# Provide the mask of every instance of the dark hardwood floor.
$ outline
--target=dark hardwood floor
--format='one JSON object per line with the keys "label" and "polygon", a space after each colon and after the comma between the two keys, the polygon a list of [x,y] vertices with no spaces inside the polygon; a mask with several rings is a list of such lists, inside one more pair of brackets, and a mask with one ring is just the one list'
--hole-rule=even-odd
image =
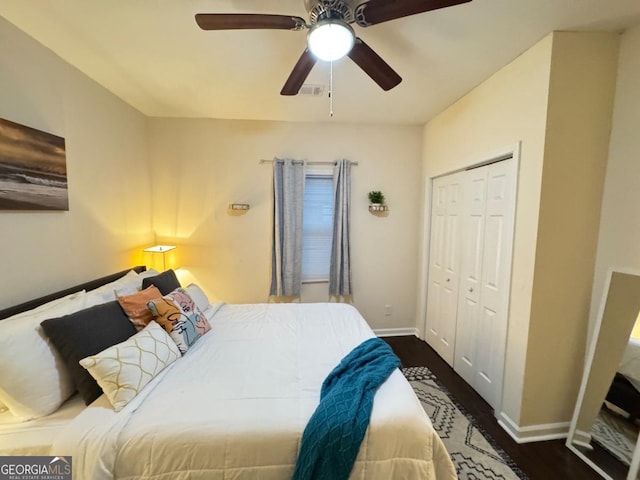
{"label": "dark hardwood floor", "polygon": [[490,406],[443,360],[424,342],[414,336],[388,337],[384,338],[398,356],[404,367],[417,366],[427,366],[449,391],[478,422],[481,426],[513,460],[531,480],[562,480],[567,479],[592,480],[602,480],[598,474],[565,447],[564,440],[555,440],[522,444],[517,444],[498,423]]}

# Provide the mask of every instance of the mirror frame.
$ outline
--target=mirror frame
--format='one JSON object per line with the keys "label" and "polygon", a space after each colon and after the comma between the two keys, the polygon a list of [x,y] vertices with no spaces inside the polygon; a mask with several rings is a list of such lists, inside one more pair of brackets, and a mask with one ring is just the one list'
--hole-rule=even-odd
{"label": "mirror frame", "polygon": [[[578,418],[583,405],[586,389],[591,371],[602,324],[603,316],[607,301],[612,278],[614,273],[618,273],[631,275],[640,276],[640,270],[630,268],[610,267],[607,272],[605,284],[600,301],[592,335],[589,341],[580,387],[569,430],[565,445],[569,449],[603,477],[608,480],[615,480],[599,466],[574,446],[572,440],[576,435]],[[640,464],[640,435],[636,442],[632,459],[627,476],[627,480],[636,480]]]}

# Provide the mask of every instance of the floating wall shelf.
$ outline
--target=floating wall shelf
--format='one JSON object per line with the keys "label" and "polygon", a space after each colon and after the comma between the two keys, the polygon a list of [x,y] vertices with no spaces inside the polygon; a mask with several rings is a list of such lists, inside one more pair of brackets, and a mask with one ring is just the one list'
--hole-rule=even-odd
{"label": "floating wall shelf", "polygon": [[370,204],[369,207],[369,211],[372,213],[381,213],[388,212],[388,206],[384,204]]}
{"label": "floating wall shelf", "polygon": [[250,204],[238,203],[232,203],[228,205],[228,213],[231,215],[242,215],[246,214],[249,210],[250,208]]}

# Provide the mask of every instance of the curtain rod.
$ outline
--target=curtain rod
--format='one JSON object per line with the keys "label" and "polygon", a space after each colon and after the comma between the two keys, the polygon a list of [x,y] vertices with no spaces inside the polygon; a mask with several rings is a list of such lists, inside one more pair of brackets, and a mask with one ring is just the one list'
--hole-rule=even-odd
{"label": "curtain rod", "polygon": [[[329,161],[313,161],[311,162],[307,162],[307,165],[335,165],[336,161],[331,162]],[[274,160],[271,160],[261,159],[258,164],[262,164],[273,163]],[[351,162],[352,167],[353,166],[358,166],[358,162],[357,161],[355,162]],[[303,161],[299,161],[297,162],[301,162]]]}

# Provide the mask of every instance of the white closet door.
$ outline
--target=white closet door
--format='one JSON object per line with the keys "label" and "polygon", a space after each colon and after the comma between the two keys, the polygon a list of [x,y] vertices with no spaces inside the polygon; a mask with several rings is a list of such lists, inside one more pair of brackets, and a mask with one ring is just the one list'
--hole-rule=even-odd
{"label": "white closet door", "polygon": [[473,385],[476,373],[476,354],[478,345],[478,324],[481,313],[480,300],[484,244],[487,183],[487,167],[481,167],[466,172],[464,181],[465,197],[462,219],[464,226],[463,232],[461,266],[460,271],[460,289],[458,309],[456,342],[454,366],[455,371],[468,383]]}
{"label": "white closet door", "polygon": [[501,397],[506,343],[515,204],[515,180],[514,161],[510,159],[467,171],[465,181],[465,201],[463,218],[464,228],[463,255],[460,269],[461,277],[454,368],[469,384],[473,386],[488,403],[495,408]]}
{"label": "white closet door", "polygon": [[514,160],[508,159],[488,166],[485,232],[482,273],[482,282],[480,295],[481,310],[478,327],[482,333],[479,337],[480,342],[476,359],[477,368],[474,387],[489,404],[495,407],[501,398],[507,334],[514,224],[515,202],[515,174],[513,170]]}
{"label": "white closet door", "polygon": [[433,181],[429,275],[426,328],[426,340],[444,360],[453,366],[456,329],[457,303],[458,303],[460,218],[462,202],[464,172],[438,178]]}

